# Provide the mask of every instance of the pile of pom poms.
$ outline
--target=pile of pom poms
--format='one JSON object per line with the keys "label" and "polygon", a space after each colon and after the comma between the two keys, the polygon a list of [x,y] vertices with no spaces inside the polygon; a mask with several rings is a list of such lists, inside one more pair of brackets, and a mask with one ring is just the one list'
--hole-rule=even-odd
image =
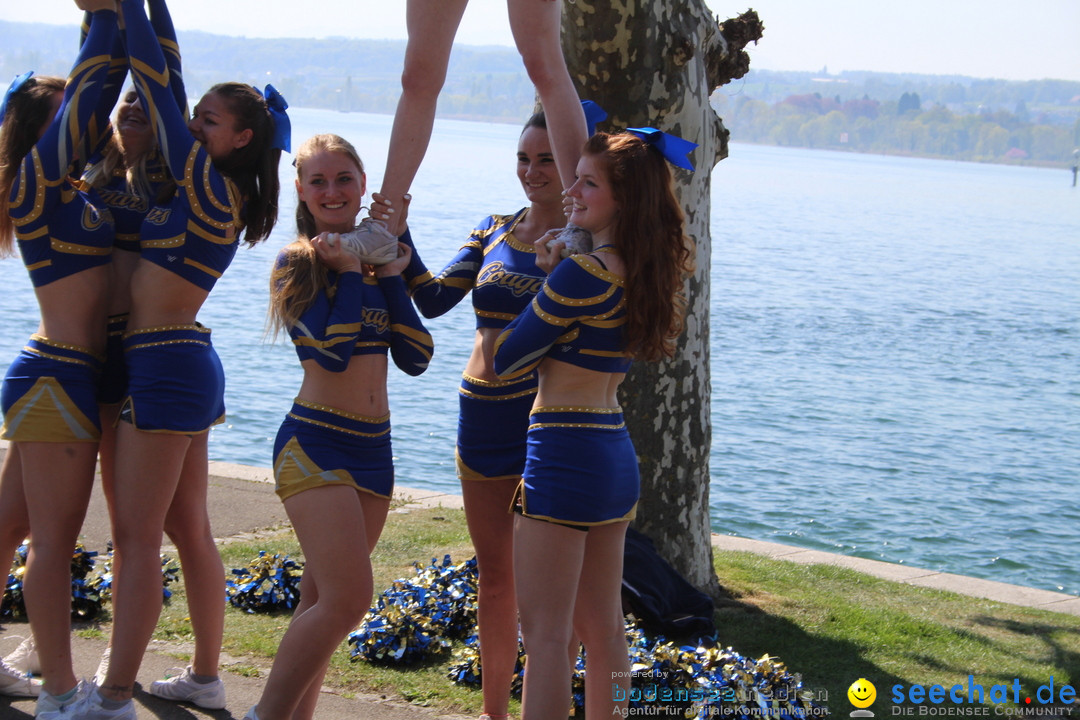
{"label": "pile of pom poms", "polygon": [[[769,716],[781,720],[792,720],[823,715],[826,710],[815,703],[814,694],[804,688],[800,676],[791,674],[780,660],[766,656],[754,660],[710,640],[691,645],[678,645],[661,637],[649,638],[632,616],[627,618],[626,632],[632,671],[632,685],[622,688],[630,707],[703,720],[718,716],[740,720]],[[349,636],[351,658],[387,664],[409,664],[432,660],[449,648],[453,638],[461,638],[465,645],[454,653],[448,671],[449,678],[459,684],[480,686],[482,673],[475,623],[477,573],[475,559],[454,566],[448,556],[424,568],[417,562],[415,578],[399,580],[381,594],[357,631]],[[585,658],[578,654],[572,687],[575,712],[583,712]],[[524,654],[519,642],[519,656],[512,683],[512,694],[520,696],[523,676]]]}
{"label": "pile of pom poms", "polygon": [[246,568],[233,569],[226,583],[226,598],[230,604],[249,613],[265,613],[294,610],[299,602],[303,563],[291,559],[286,555],[275,554],[271,556],[260,550],[258,557],[251,561]]}
{"label": "pile of pom poms", "polygon": [[[111,599],[112,578],[112,547],[104,557],[77,544],[74,550],[71,563],[72,589],[72,619],[78,621],[91,621],[100,614],[105,603]],[[16,551],[0,603],[0,620],[27,619],[23,587],[30,541],[24,541]],[[162,556],[163,597],[167,600],[171,595],[168,585],[177,580],[178,574],[176,563],[166,556]]]}
{"label": "pile of pom poms", "polygon": [[447,554],[441,563],[434,559],[427,568],[415,563],[416,576],[411,579],[400,579],[381,594],[360,625],[348,638],[351,658],[391,664],[410,664],[431,659],[450,648],[452,639],[465,637],[475,631],[478,571],[475,558],[454,566]]}

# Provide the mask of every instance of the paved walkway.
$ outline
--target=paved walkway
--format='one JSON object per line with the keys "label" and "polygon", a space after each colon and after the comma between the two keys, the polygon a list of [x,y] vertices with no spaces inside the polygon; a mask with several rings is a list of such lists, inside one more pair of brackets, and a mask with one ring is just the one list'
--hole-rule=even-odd
{"label": "paved walkway", "polygon": [[[940,589],[1002,602],[1080,615],[1080,598],[1067,595],[888,563],[831,554],[772,543],[714,534],[713,545],[719,549],[745,551],[806,564],[821,563],[846,567],[889,580]],[[288,521],[281,504],[267,484],[272,482],[270,470],[226,463],[211,463],[209,501],[214,529],[222,543],[252,539]],[[144,692],[136,694],[139,716],[143,719],[180,720],[241,718],[248,707],[256,703],[265,679],[230,673],[228,669],[234,658],[222,656],[228,699],[227,710],[211,711],[160,701]],[[460,716],[440,716],[428,710],[380,695],[343,697],[326,688],[317,713],[320,720],[392,720],[450,718],[461,720]],[[99,483],[94,490],[83,531],[83,543],[87,549],[104,551],[110,535],[106,509]],[[137,678],[144,688],[181,662],[168,652],[175,647],[155,644],[150,647]],[[88,677],[94,673],[107,640],[72,637],[77,673]],[[395,495],[420,506],[461,507],[461,496],[399,487]],[[0,720],[28,720],[33,716],[34,701],[0,698]],[[29,630],[25,623],[12,623],[0,628],[0,656],[9,653],[19,643],[16,636]]]}

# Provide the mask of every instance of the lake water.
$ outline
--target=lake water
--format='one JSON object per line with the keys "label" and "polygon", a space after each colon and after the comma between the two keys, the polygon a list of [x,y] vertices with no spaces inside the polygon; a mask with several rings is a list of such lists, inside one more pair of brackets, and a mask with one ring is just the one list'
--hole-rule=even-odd
{"label": "lake water", "polygon": [[[1080,496],[1076,485],[1080,462],[1080,196],[1066,171],[736,145],[713,173],[712,343],[713,431],[711,518],[717,532],[1079,594]],[[271,240],[252,250],[241,249],[199,317],[213,332],[226,371],[228,422],[211,431],[211,458],[269,467],[274,434],[299,385],[300,370],[291,346],[264,338],[268,274],[277,250],[293,239],[293,168],[283,162],[282,219]],[[514,175],[517,127],[440,120],[414,190],[410,224],[427,263],[437,271],[484,215],[514,211],[525,203]],[[467,303],[427,325],[437,341],[433,366],[419,379],[392,371],[390,384],[398,483],[457,493],[453,462],[458,380],[472,343],[473,320]],[[337,132],[352,141],[370,166],[369,187],[379,187],[391,117],[292,108],[294,144],[317,132]],[[14,357],[38,320],[31,288],[19,259],[0,262],[2,330],[0,357]]]}

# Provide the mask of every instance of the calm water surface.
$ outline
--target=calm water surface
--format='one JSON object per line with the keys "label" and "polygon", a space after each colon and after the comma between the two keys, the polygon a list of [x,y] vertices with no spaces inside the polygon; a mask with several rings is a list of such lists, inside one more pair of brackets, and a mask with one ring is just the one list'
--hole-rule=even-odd
{"label": "calm water surface", "polygon": [[[711,514],[715,531],[1071,593],[1080,594],[1075,548],[1080,547],[1080,378],[1080,194],[1064,171],[737,145],[713,173],[712,345],[713,427]],[[268,274],[277,250],[292,240],[293,168],[283,162],[282,221],[271,239],[253,250],[242,249],[199,316],[211,328],[226,371],[228,422],[211,431],[212,458],[268,467],[275,432],[299,385],[300,370],[291,346],[264,337]],[[411,225],[426,262],[437,270],[452,256],[472,227],[487,213],[515,211],[525,203],[514,175],[517,127],[440,120],[427,158],[414,186]],[[420,379],[391,372],[391,399],[399,484],[457,492],[453,463],[457,382],[471,347],[473,320],[466,305],[427,324],[436,338],[436,358]],[[294,145],[316,132],[337,132],[354,142],[369,165],[369,185],[378,188],[391,118],[296,109],[293,115]],[[3,357],[13,357],[36,324],[36,307],[25,271],[17,258],[0,262]]]}

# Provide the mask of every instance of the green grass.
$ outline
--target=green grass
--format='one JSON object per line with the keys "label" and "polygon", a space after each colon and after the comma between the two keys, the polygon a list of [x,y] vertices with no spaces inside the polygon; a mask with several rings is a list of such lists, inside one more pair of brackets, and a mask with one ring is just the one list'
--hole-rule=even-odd
{"label": "green grass", "polygon": [[[715,613],[720,641],[752,659],[767,655],[779,659],[838,714],[851,711],[845,691],[857,679],[864,676],[876,686],[879,699],[872,708],[880,717],[889,712],[892,685],[966,685],[969,674],[986,689],[1018,679],[1028,695],[1054,677],[1056,686],[1080,683],[1080,617],[1019,607],[891,582],[838,567],[798,564],[745,553],[716,552],[716,572],[731,598]],[[333,659],[326,681],[346,695],[359,692],[389,694],[442,711],[476,715],[482,710],[479,690],[454,685],[445,677],[451,654],[414,667],[392,668],[351,661],[344,643]],[[414,561],[425,565],[449,552],[456,563],[472,556],[462,511],[449,509],[409,510],[393,510],[373,558],[376,593],[398,578],[411,576]],[[249,615],[230,607],[227,612],[224,652],[243,661],[229,670],[251,675],[268,668],[290,615]],[[295,538],[287,528],[252,542],[228,544],[222,550],[226,568],[243,567],[262,550],[303,558]],[[190,643],[191,633],[181,583],[177,583],[157,629],[156,639]],[[177,644],[181,657],[191,645]]]}

